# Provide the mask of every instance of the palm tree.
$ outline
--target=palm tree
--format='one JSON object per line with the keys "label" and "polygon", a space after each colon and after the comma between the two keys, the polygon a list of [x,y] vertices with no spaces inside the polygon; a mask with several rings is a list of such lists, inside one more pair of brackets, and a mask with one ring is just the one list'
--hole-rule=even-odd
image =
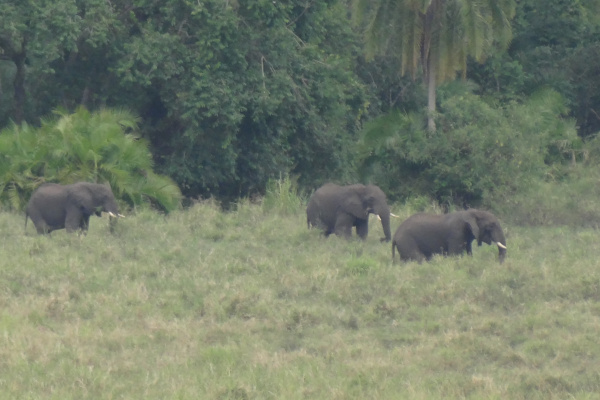
{"label": "palm tree", "polygon": [[0,132],[0,202],[14,209],[22,209],[31,192],[43,182],[72,183],[80,181],[109,183],[116,197],[133,206],[150,203],[170,212],[180,206],[181,191],[170,178],[154,173],[151,154],[146,141],[136,135],[137,119],[126,110],[106,109],[91,113],[81,106],[74,114],[55,112],[58,116],[43,120],[40,128],[33,128],[26,124],[12,126]]}
{"label": "palm tree", "polygon": [[410,74],[414,79],[421,70],[427,86],[428,96],[428,129],[435,130],[436,87],[447,80],[455,79],[458,71],[465,75],[467,58],[471,57],[481,62],[494,46],[505,47],[509,44],[511,37],[510,21],[515,13],[515,0],[353,0],[354,20],[364,22],[367,56],[371,58],[380,53],[392,54],[400,58],[401,74]]}

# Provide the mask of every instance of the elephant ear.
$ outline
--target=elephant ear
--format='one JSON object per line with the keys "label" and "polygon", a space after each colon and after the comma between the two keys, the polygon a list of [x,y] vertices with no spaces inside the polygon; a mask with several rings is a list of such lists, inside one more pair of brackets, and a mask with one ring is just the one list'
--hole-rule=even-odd
{"label": "elephant ear", "polygon": [[96,212],[94,207],[92,195],[86,190],[79,190],[75,191],[72,191],[69,193],[68,202],[76,207],[82,211],[86,214],[90,215]]}
{"label": "elephant ear", "polygon": [[463,219],[467,226],[470,230],[475,238],[479,241],[480,230],[475,216],[468,212],[465,212],[464,217]]}
{"label": "elephant ear", "polygon": [[367,209],[360,196],[356,193],[352,193],[352,194],[344,199],[341,204],[341,209],[357,218],[361,219],[365,219],[368,217],[368,213]]}

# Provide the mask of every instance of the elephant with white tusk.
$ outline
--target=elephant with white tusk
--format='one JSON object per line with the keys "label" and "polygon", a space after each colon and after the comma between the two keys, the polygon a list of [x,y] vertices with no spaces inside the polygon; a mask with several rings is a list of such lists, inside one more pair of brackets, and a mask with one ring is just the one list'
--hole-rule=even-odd
{"label": "elephant with white tusk", "polygon": [[43,184],[34,191],[27,205],[25,227],[27,226],[27,219],[30,218],[34,224],[39,234],[49,233],[55,230],[66,228],[67,232],[73,232],[80,229],[82,233],[87,233],[90,215],[95,214],[100,217],[101,212],[107,212],[111,218],[124,217],[118,210],[118,205],[110,187],[106,185],[84,182],[81,182],[69,185],[63,185],[52,183]]}
{"label": "elephant with white tusk", "polygon": [[472,241],[477,240],[479,247],[483,243],[497,245],[499,252],[499,262],[503,262],[507,251],[506,240],[498,219],[490,212],[473,209],[460,211],[441,215],[426,214],[422,213],[413,215],[406,220],[398,227],[392,242],[392,261],[395,256],[395,250],[397,249],[402,260],[415,260],[420,262],[430,259],[434,254],[451,255],[458,255],[466,251],[468,255],[472,255]]}
{"label": "elephant with white tusk", "polygon": [[368,232],[368,217],[370,213],[375,214],[380,218],[385,237],[380,240],[391,241],[390,212],[384,192],[376,185],[364,185],[360,184],[341,186],[331,183],[327,183],[315,191],[307,204],[307,224],[309,228],[317,227],[323,230],[326,236],[334,233],[339,236],[350,238],[353,226],[361,239],[366,239]]}

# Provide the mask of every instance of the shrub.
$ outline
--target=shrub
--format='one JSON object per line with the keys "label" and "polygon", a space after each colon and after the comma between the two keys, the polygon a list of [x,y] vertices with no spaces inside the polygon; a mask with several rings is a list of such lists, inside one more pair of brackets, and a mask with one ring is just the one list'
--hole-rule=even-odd
{"label": "shrub", "polygon": [[598,183],[600,179],[600,174],[597,164],[582,163],[564,169],[559,179],[549,177],[545,180],[534,181],[527,187],[516,193],[506,194],[497,194],[493,200],[494,206],[511,223],[521,225],[544,226],[553,225],[577,227],[587,227],[600,228],[600,187]]}
{"label": "shrub", "polygon": [[38,129],[25,124],[4,129],[0,134],[0,202],[12,209],[22,209],[33,190],[45,181],[67,184],[79,181],[108,182],[116,197],[133,206],[150,203],[170,212],[179,206],[181,195],[179,188],[167,177],[155,174],[152,170],[152,157],[146,141],[136,135],[137,120],[130,113],[120,110],[103,110],[92,113],[80,107],[74,114],[57,112],[57,118],[44,120]]}
{"label": "shrub", "polygon": [[515,193],[528,185],[532,181],[542,179],[551,168],[558,170],[564,164],[570,162],[579,143],[573,121],[561,117],[567,111],[562,98],[553,91],[544,91],[523,104],[513,104],[505,108],[492,107],[476,96],[467,92],[454,95],[442,100],[435,133],[425,130],[423,115],[413,114],[391,113],[366,125],[361,146],[361,164],[363,177],[376,182],[394,199],[423,195],[434,199],[443,204],[466,206],[490,205],[490,200],[498,193]]}

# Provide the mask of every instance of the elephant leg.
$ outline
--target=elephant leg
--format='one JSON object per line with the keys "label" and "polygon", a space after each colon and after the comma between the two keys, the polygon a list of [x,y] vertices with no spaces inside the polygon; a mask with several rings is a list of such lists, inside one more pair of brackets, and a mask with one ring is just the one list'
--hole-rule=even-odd
{"label": "elephant leg", "polygon": [[334,229],[334,233],[338,236],[349,238],[351,237],[352,227],[354,226],[354,222],[355,218],[348,214],[344,213],[340,213],[337,217]]}
{"label": "elephant leg", "polygon": [[49,226],[42,220],[35,224],[36,230],[38,234],[47,234],[51,232],[51,230]]}
{"label": "elephant leg", "polygon": [[405,238],[404,240],[400,240],[397,244],[397,249],[400,255],[401,260],[405,261],[409,261],[413,260],[421,263],[429,258],[422,252],[417,243],[414,239],[410,238]]}
{"label": "elephant leg", "polygon": [[89,223],[90,215],[84,214],[81,219],[79,228],[80,226],[81,232],[85,235],[86,235],[89,227]]}
{"label": "elephant leg", "polygon": [[36,210],[29,210],[29,213],[28,218],[30,218],[34,225],[38,234],[45,234],[49,232],[50,228],[49,226],[44,219],[41,213]]}
{"label": "elephant leg", "polygon": [[367,238],[368,232],[368,219],[364,220],[360,219],[356,219],[356,232],[359,237],[364,240]]}
{"label": "elephant leg", "polygon": [[41,218],[37,220],[34,220],[34,225],[38,234],[47,234],[51,232],[50,226]]}
{"label": "elephant leg", "polygon": [[419,263],[421,263],[426,260],[430,259],[430,257],[426,257],[422,252],[417,249],[413,249],[410,251],[399,251],[401,260],[406,261],[416,261]]}
{"label": "elephant leg", "polygon": [[334,228],[329,226],[320,219],[318,219],[316,223],[313,226],[323,231],[323,234],[327,237],[333,233],[334,233]]}
{"label": "elephant leg", "polygon": [[65,222],[65,228],[67,232],[74,232],[80,228],[82,223],[83,214],[80,210],[76,209],[72,209],[67,211]]}

